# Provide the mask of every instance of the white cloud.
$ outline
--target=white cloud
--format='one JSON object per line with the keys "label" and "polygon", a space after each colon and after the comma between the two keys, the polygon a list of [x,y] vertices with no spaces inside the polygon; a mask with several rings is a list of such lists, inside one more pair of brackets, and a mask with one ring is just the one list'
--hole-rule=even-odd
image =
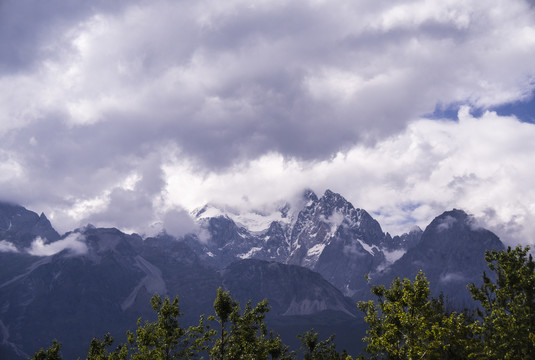
{"label": "white cloud", "polygon": [[422,120],[412,123],[405,132],[381,141],[372,147],[358,146],[327,161],[315,162],[302,162],[284,159],[281,155],[272,154],[221,173],[200,173],[186,163],[180,162],[170,163],[165,169],[167,181],[166,198],[169,203],[181,205],[191,210],[209,201],[246,209],[254,209],[266,204],[292,198],[304,188],[309,187],[320,193],[329,188],[342,194],[354,204],[375,214],[385,229],[396,235],[406,231],[414,224],[424,227],[435,217],[444,211],[459,208],[472,213],[509,243],[519,242],[530,243],[535,213],[535,193],[531,180],[534,175],[535,144],[531,140],[535,135],[535,125],[520,122],[514,118],[498,116],[494,113],[486,113],[475,119],[463,108],[458,122]]}
{"label": "white cloud", "polygon": [[438,281],[445,283],[455,282],[459,282],[466,283],[467,279],[466,278],[463,274],[453,273],[445,273],[440,276],[440,280]]}
{"label": "white cloud", "polygon": [[[168,223],[165,214],[173,208],[190,210],[209,202],[258,209],[291,197],[308,186],[320,192],[329,187],[350,199],[355,205],[374,212],[387,230],[396,233],[407,230],[414,222],[423,227],[441,211],[455,207],[475,213],[510,241],[525,240],[534,227],[535,200],[530,185],[533,152],[533,126],[489,113],[475,119],[464,109],[458,122],[417,120],[440,104],[464,104],[487,107],[528,98],[534,88],[535,26],[534,10],[523,0],[469,0],[373,2],[367,1],[240,1],[218,2],[203,0],[190,3],[161,0],[150,2],[122,2],[109,8],[79,6],[73,14],[47,6],[47,17],[20,16],[16,28],[32,29],[27,37],[18,37],[14,27],[0,33],[7,49],[19,50],[10,67],[0,69],[0,120],[0,196],[46,212],[61,232],[89,222],[147,233],[156,224]],[[12,2],[4,11],[17,11],[19,2]]]}
{"label": "white cloud", "polygon": [[180,237],[186,234],[191,233],[196,233],[200,231],[200,229],[191,216],[188,212],[183,209],[179,208],[174,208],[169,210],[163,215],[162,220],[162,226],[168,234],[172,235],[176,237]]}
{"label": "white cloud", "polygon": [[67,249],[71,255],[82,255],[87,253],[88,249],[83,236],[77,233],[73,233],[66,237],[66,238],[49,243],[45,243],[41,237],[37,237],[32,243],[30,247],[26,250],[30,255],[37,256],[51,256]]}
{"label": "white cloud", "polygon": [[448,216],[443,219],[442,220],[437,227],[438,232],[444,231],[448,229],[458,220],[453,217],[449,216]]}
{"label": "white cloud", "polygon": [[0,252],[13,252],[17,253],[19,252],[15,245],[12,243],[5,240],[1,240],[0,243]]}

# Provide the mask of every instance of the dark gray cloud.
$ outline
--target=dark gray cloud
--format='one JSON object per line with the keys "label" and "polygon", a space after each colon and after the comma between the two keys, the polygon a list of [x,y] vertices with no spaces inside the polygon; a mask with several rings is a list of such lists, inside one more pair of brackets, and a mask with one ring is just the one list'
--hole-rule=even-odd
{"label": "dark gray cloud", "polygon": [[[79,22],[96,13],[111,13],[120,10],[123,5],[131,1],[108,1],[98,0],[94,1],[76,0],[63,1],[59,0],[42,1],[36,0],[2,0],[0,4],[0,44],[0,74],[4,73],[23,72],[40,65],[40,61],[44,58],[56,58],[61,55],[62,48],[58,48],[56,42],[63,37],[63,33]],[[69,51],[69,44],[63,43],[68,48],[62,50]]]}

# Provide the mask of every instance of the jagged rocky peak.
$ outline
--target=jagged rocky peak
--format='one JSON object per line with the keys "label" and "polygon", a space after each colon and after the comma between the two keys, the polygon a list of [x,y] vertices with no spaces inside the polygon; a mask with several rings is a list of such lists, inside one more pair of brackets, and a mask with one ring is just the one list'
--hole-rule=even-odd
{"label": "jagged rocky peak", "polygon": [[337,193],[335,193],[328,189],[325,192],[320,201],[321,204],[327,207],[326,211],[327,210],[332,210],[336,209],[346,211],[353,209],[353,205],[347,201],[344,197]]}
{"label": "jagged rocky peak", "polygon": [[309,202],[307,205],[311,204],[309,203],[318,201],[318,198],[314,191],[310,189],[306,189],[303,193],[303,199],[304,199]]}
{"label": "jagged rocky peak", "polygon": [[6,202],[0,202],[0,235],[3,240],[13,243],[19,248],[26,247],[38,236],[42,238],[45,243],[58,240],[60,236],[52,226],[50,222],[43,213],[40,215],[21,206]]}
{"label": "jagged rocky peak", "polygon": [[409,232],[401,235],[397,235],[392,237],[387,232],[385,239],[385,248],[388,250],[397,250],[395,249],[403,250],[407,250],[415,246],[420,242],[423,232],[423,231],[420,227],[415,225],[411,228]]}
{"label": "jagged rocky peak", "polygon": [[35,224],[32,229],[33,233],[41,236],[46,238],[50,242],[58,240],[60,236],[52,226],[51,223],[44,213],[41,213],[38,220]]}
{"label": "jagged rocky peak", "polygon": [[373,231],[379,231],[382,236],[383,233],[379,224],[368,212],[362,209],[354,207],[352,203],[339,194],[327,189],[322,197],[309,204],[307,208],[312,209],[316,215],[321,217],[323,219],[329,219],[334,215],[339,214],[346,218],[347,225],[373,228]]}
{"label": "jagged rocky peak", "polygon": [[219,215],[221,216],[213,217],[207,219],[207,228],[211,236],[211,241],[219,247],[223,247],[227,245],[232,241],[240,240],[240,232],[242,232],[246,229],[240,229],[232,219],[227,216]]}
{"label": "jagged rocky peak", "polygon": [[328,189],[322,197],[314,201],[310,201],[299,214],[298,218],[292,229],[291,238],[292,251],[287,263],[303,266],[317,271],[347,295],[352,295],[354,291],[365,283],[364,275],[386,261],[382,249],[385,236],[379,224],[364,210],[356,208],[342,196]]}
{"label": "jagged rocky peak", "polygon": [[310,213],[311,211],[318,216],[330,217],[335,211],[346,214],[354,208],[352,204],[339,194],[327,189],[321,198],[318,198],[312,190],[309,189],[304,192],[303,198],[306,202],[303,210]]}

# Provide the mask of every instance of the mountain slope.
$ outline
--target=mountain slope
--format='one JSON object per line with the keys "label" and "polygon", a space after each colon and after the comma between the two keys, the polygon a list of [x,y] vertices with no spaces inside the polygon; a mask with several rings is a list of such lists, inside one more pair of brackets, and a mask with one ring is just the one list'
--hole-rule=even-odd
{"label": "mountain slope", "polygon": [[[502,242],[490,231],[478,227],[474,219],[461,210],[453,210],[436,217],[424,231],[415,227],[407,234],[392,237],[383,232],[378,222],[365,210],[356,208],[340,195],[329,191],[319,198],[312,191],[306,191],[300,208],[281,207],[279,214],[254,214],[254,231],[245,227],[247,214],[212,213],[217,216],[197,218],[203,231],[178,239],[165,234],[145,239],[135,234],[128,235],[114,228],[97,228],[90,226],[59,236],[46,217],[10,204],[0,204],[0,359],[17,359],[26,357],[55,337],[64,343],[65,358],[83,356],[92,337],[111,331],[120,341],[126,329],[133,328],[138,317],[153,318],[148,299],[155,293],[172,296],[179,295],[184,324],[194,324],[201,313],[211,313],[217,287],[228,289],[243,305],[250,299],[257,302],[267,297],[272,307],[268,319],[286,339],[295,338],[295,330],[304,331],[311,327],[347,335],[348,328],[360,337],[364,335],[362,316],[356,310],[355,301],[370,298],[369,285],[363,275],[371,274],[372,284],[388,284],[396,276],[412,278],[420,269],[426,273],[434,293],[444,292],[455,306],[465,306],[471,298],[465,288],[468,282],[478,282],[486,268],[484,250],[504,248]],[[361,345],[346,335],[347,344]]]}
{"label": "mountain slope", "polygon": [[423,271],[430,282],[431,288],[435,294],[442,292],[448,297],[450,302],[457,305],[468,305],[471,301],[470,295],[466,288],[467,283],[480,283],[482,274],[487,268],[484,258],[484,251],[494,249],[503,250],[504,246],[497,236],[491,232],[478,226],[473,218],[461,210],[454,210],[446,212],[435,218],[426,228],[418,245],[409,249],[400,259],[387,268],[372,275],[373,282],[387,284],[395,277],[413,278],[419,270]]}
{"label": "mountain slope", "polygon": [[324,311],[338,311],[346,314],[351,317],[357,317],[357,311],[355,303],[342,295],[340,291],[327,281],[319,274],[303,267],[252,259],[235,262],[220,272],[223,286],[227,289],[243,304],[250,299],[254,304],[266,298],[271,298],[271,315],[308,315]]}
{"label": "mountain slope", "polygon": [[[244,306],[246,299],[268,298],[274,310],[270,316],[283,332],[289,324],[283,320],[275,320],[292,315],[294,325],[303,317],[317,324],[314,319],[325,311],[336,313],[339,318],[352,323],[355,316],[355,305],[318,274],[303,268],[281,264],[252,260],[239,262],[220,272],[201,261],[186,243],[165,235],[143,240],[137,235],[127,235],[118,230],[88,227],[65,235],[57,241],[76,237],[86,245],[86,253],[75,253],[65,250],[50,256],[32,256],[23,252],[1,253],[15,262],[22,261],[27,265],[16,269],[2,269],[2,279],[8,279],[0,284],[0,353],[3,359],[25,359],[41,347],[48,345],[53,337],[61,341],[65,358],[83,357],[92,338],[110,332],[120,341],[124,341],[125,330],[134,328],[138,317],[153,319],[153,313],[150,307],[150,297],[155,293],[172,297],[179,294],[181,311],[185,314],[180,321],[185,325],[194,324],[200,314],[212,314],[216,289],[220,286],[230,289]],[[261,284],[257,288],[251,284]]]}
{"label": "mountain slope", "polygon": [[240,220],[244,223],[253,223],[245,220],[246,214],[238,215],[211,208],[203,208],[196,216],[217,215],[213,217],[200,217],[200,223],[208,237],[201,242],[196,236],[190,236],[185,239],[198,255],[216,267],[221,268],[235,261],[248,258],[273,261],[302,266],[318,272],[347,296],[355,296],[361,288],[367,286],[363,275],[386,266],[392,261],[393,256],[398,257],[410,247],[417,243],[421,234],[421,230],[393,238],[383,232],[378,222],[366,211],[355,207],[340,195],[328,190],[319,198],[313,191],[307,190],[303,195],[300,209],[290,209],[288,205],[281,209],[279,216],[266,215],[266,220],[280,218],[275,221],[259,221],[259,213],[254,213],[255,224],[263,223],[266,228],[260,231],[251,231],[245,227],[237,224],[233,219]]}

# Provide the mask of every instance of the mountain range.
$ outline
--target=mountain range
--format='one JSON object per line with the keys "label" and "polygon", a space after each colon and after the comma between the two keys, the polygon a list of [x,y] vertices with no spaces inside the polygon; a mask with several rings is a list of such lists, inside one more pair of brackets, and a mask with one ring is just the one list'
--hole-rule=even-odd
{"label": "mountain range", "polygon": [[505,248],[497,236],[478,225],[474,218],[462,211],[454,209],[438,216],[423,230],[415,226],[408,233],[396,236],[383,232],[379,223],[365,210],[356,208],[339,194],[328,190],[320,197],[307,189],[298,206],[282,205],[273,213],[241,213],[207,205],[193,213],[200,231],[177,238],[165,233],[150,237],[124,233],[114,228],[97,228],[91,225],[59,235],[44,214],[39,215],[18,205],[0,202],[0,359],[25,359],[55,338],[62,342],[65,359],[85,355],[91,338],[109,332],[121,341],[126,329],[134,329],[137,318],[152,319],[149,299],[155,293],[171,296],[179,295],[184,324],[194,324],[200,314],[211,314],[217,287],[224,287],[243,305],[249,300],[257,302],[267,297],[271,306],[267,321],[292,346],[295,342],[295,335],[313,327],[327,336],[336,332],[338,345],[354,352],[360,350],[365,328],[362,316],[356,308],[356,301],[370,299],[370,285],[387,284],[396,276],[412,278],[422,269],[430,281],[433,294],[444,293],[452,306],[467,306],[470,297],[465,285],[470,282],[478,283],[485,269],[484,250]]}

